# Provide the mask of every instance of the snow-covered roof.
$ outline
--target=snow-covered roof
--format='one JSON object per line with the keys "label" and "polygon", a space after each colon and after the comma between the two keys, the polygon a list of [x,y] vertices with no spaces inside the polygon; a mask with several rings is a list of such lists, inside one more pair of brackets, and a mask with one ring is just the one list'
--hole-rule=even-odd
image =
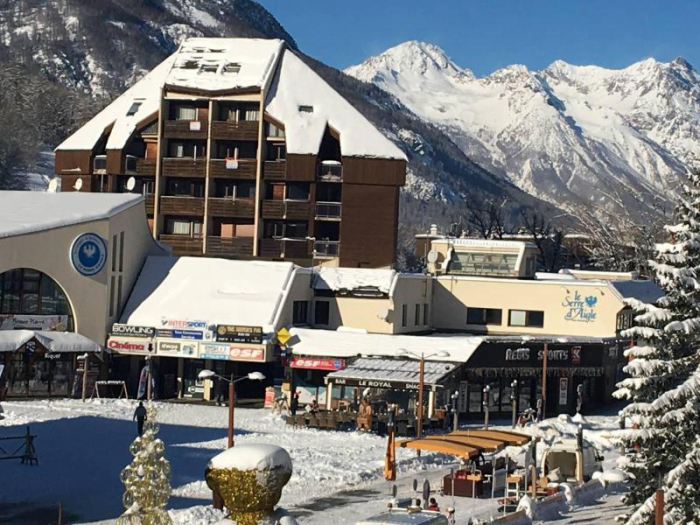
{"label": "snow-covered roof", "polygon": [[212,258],[155,256],[148,256],[121,317],[120,323],[142,326],[161,327],[164,319],[206,322],[207,325],[226,324],[261,326],[264,332],[272,332],[277,314],[282,305],[284,296],[293,279],[294,265],[288,262],[240,261]]}
{"label": "snow-covered roof", "polygon": [[423,352],[426,356],[445,350],[449,355],[445,357],[430,357],[431,361],[454,362],[466,362],[482,342],[482,337],[458,335],[401,335],[373,334],[349,331],[320,330],[294,327],[290,330],[291,338],[288,344],[294,355],[319,356],[346,358],[355,357],[360,355],[371,356],[398,357],[404,349],[419,355]]}
{"label": "snow-covered roof", "polygon": [[610,286],[624,299],[634,299],[646,303],[654,303],[665,294],[654,281],[648,280],[624,280],[622,281],[609,281]]}
{"label": "snow-covered roof", "polygon": [[0,191],[0,238],[20,235],[88,222],[109,218],[141,202],[143,197],[132,194],[61,192],[57,193],[21,191]]}
{"label": "snow-covered roof", "polygon": [[292,470],[292,461],[288,452],[283,448],[276,445],[266,444],[240,444],[235,447],[229,449],[213,457],[208,464],[208,468],[223,469],[254,470],[261,471],[271,469],[280,469],[291,472]]}
{"label": "snow-covered roof", "polygon": [[340,134],[340,147],[342,155],[406,160],[405,154],[392,142],[388,139],[356,109],[295,54],[287,48],[282,57],[278,72],[271,86],[266,102],[266,112],[275,119],[283,123],[285,130],[287,153],[294,154],[317,154],[327,125]]}
{"label": "snow-covered roof", "polygon": [[76,150],[92,150],[108,128],[112,129],[105,148],[122,150],[135,130],[137,124],[158,111],[161,97],[161,90],[172,65],[177,55],[172,55],[160,64],[69,137],[57,147],[55,151]]}
{"label": "snow-covered roof", "polygon": [[91,352],[93,353],[101,351],[100,345],[80,334],[72,332],[38,331],[30,330],[2,330],[0,333],[0,352],[13,352],[34,338],[50,352],[73,352],[80,353]]}
{"label": "snow-covered roof", "polygon": [[375,289],[380,292],[389,294],[396,275],[395,270],[384,269],[347,268],[332,267],[322,267],[315,275],[313,285],[316,290],[346,291]]}
{"label": "snow-covered roof", "polygon": [[526,241],[500,240],[467,238],[450,238],[442,238],[433,240],[432,243],[446,243],[455,247],[466,247],[487,248],[516,249],[520,250],[526,248],[537,248],[534,243]]}
{"label": "snow-covered roof", "polygon": [[183,42],[175,55],[176,59],[165,82],[168,87],[195,89],[199,91],[212,91],[219,92],[254,88],[261,89],[265,84],[267,79],[274,71],[273,65],[284,45],[280,39],[228,38],[189,38]]}
{"label": "snow-covered roof", "polygon": [[[354,361],[345,368],[328,374],[328,380],[332,381],[338,378],[353,379],[360,379],[372,381],[416,383],[420,382],[420,362],[415,359],[396,359],[363,357]],[[424,384],[429,385],[435,385],[443,378],[454,371],[456,364],[432,361],[425,361],[424,366]]]}

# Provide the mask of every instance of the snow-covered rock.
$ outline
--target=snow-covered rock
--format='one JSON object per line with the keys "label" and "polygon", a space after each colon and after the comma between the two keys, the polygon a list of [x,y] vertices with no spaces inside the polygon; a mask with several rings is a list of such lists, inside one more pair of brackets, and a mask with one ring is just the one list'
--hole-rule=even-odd
{"label": "snow-covered rock", "polygon": [[283,448],[275,445],[265,444],[243,444],[226,450],[212,458],[208,465],[208,468],[250,470],[280,469],[292,472],[292,461],[287,451]]}

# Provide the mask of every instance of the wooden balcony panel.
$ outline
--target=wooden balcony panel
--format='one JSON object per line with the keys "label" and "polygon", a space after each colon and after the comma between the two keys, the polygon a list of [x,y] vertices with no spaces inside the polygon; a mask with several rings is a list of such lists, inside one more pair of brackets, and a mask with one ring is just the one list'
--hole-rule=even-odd
{"label": "wooden balcony panel", "polygon": [[163,157],[162,176],[183,177],[205,177],[206,173],[206,159],[180,158],[175,158]]}
{"label": "wooden balcony panel", "polygon": [[197,197],[186,197],[160,196],[160,213],[164,214],[179,215],[200,216],[204,216],[204,199]]}
{"label": "wooden balcony panel", "polygon": [[285,219],[291,219],[308,220],[310,212],[310,203],[307,201],[285,201]]}
{"label": "wooden balcony panel", "polygon": [[[173,138],[190,139],[204,139],[207,137],[208,129],[208,122],[205,121],[166,120],[164,126],[164,138],[169,139]],[[193,130],[189,127],[191,122],[200,122],[200,130]]]}
{"label": "wooden balcony panel", "polygon": [[311,258],[312,254],[312,251],[309,246],[309,241],[303,240],[296,241],[284,240],[284,257],[287,258],[304,259]]}
{"label": "wooden balcony panel", "polygon": [[276,239],[260,239],[260,251],[259,255],[262,257],[271,258],[280,258],[282,255],[282,247],[283,241]]}
{"label": "wooden balcony panel", "polygon": [[260,242],[260,256],[270,258],[281,258],[308,259],[312,257],[312,251],[307,240],[293,240],[271,239],[262,239]]}
{"label": "wooden balcony panel", "polygon": [[226,167],[226,159],[210,159],[209,177],[236,179],[256,180],[256,160],[252,159],[238,160],[238,167],[234,169]]}
{"label": "wooden balcony panel", "polygon": [[136,174],[146,176],[154,176],[156,169],[156,159],[152,158],[145,159],[139,158],[136,162]]}
{"label": "wooden balcony panel", "polygon": [[243,121],[239,122],[219,121],[212,121],[211,138],[214,140],[242,140],[257,141],[260,123],[259,121]]}
{"label": "wooden balcony panel", "polygon": [[207,239],[207,255],[221,257],[252,257],[253,249],[253,237],[226,238],[209,236]]}
{"label": "wooden balcony panel", "polygon": [[146,213],[150,215],[154,214],[154,208],[155,196],[153,195],[146,195],[145,198],[145,205]]}
{"label": "wooden balcony panel", "polygon": [[253,199],[242,199],[222,198],[209,198],[208,203],[208,212],[210,216],[220,216],[242,218],[254,218],[254,211],[255,207]]}
{"label": "wooden balcony panel", "polygon": [[262,213],[263,218],[270,219],[280,219],[284,218],[285,208],[284,201],[268,200],[263,200]]}
{"label": "wooden balcony panel", "polygon": [[280,161],[266,161],[264,164],[264,171],[263,175],[266,180],[280,181],[286,179],[286,161],[282,160]]}
{"label": "wooden balcony panel", "polygon": [[203,255],[203,239],[200,237],[191,237],[184,235],[160,234],[159,240],[167,244],[172,248],[174,253],[178,255]]}

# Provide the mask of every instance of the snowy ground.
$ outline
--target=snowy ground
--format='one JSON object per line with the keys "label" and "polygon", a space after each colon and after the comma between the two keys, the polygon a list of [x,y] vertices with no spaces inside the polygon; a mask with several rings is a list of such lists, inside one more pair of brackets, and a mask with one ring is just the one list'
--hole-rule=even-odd
{"label": "snowy ground", "polygon": [[[17,461],[4,461],[1,467],[4,484],[0,492],[0,523],[44,524],[54,522],[59,502],[64,506],[64,523],[109,522],[121,513],[123,488],[118,476],[121,469],[132,460],[127,447],[135,436],[136,426],[131,420],[135,403],[123,400],[103,400],[84,403],[72,400],[3,402],[6,418],[0,421],[0,437],[23,434],[28,423],[37,436],[36,445],[40,463],[37,467],[24,466]],[[294,464],[294,474],[284,491],[280,504],[298,516],[301,523],[311,525],[348,525],[382,510],[390,497],[391,485],[382,478],[386,439],[371,435],[287,428],[280,418],[262,410],[236,409],[236,443],[274,443],[288,449]],[[179,524],[207,525],[222,516],[210,507],[211,494],[203,480],[204,469],[210,458],[226,447],[227,409],[216,407],[158,402],[160,428],[159,437],[166,442],[166,458],[171,462],[173,494],[168,504],[174,521]],[[413,451],[398,449],[397,454],[399,496],[421,497],[410,489],[414,478],[421,487],[425,478],[436,488],[451,464],[452,457],[429,453],[418,459]],[[598,416],[589,419],[587,437],[607,449],[604,436],[614,424],[614,417]],[[457,516],[488,515],[494,507],[488,501],[457,498]],[[612,516],[621,512],[619,508],[612,511],[610,521],[602,520],[606,509],[614,507],[618,497],[612,496],[597,507],[595,523],[612,523]],[[551,422],[543,430],[551,434],[568,428],[567,423]],[[613,467],[615,453],[608,448],[605,467]],[[560,523],[577,523],[581,513],[577,511]],[[450,498],[439,498],[442,507],[453,504]]]}

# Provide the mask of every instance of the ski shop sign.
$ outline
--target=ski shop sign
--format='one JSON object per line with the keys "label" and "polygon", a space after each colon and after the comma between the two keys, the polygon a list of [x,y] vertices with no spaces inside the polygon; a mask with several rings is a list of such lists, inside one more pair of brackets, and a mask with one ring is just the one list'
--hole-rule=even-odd
{"label": "ski shop sign", "polygon": [[[581,364],[581,354],[582,350],[581,346],[571,346],[573,347],[555,349],[547,348],[547,358],[548,362],[557,363],[562,363]],[[522,362],[526,363],[531,361],[533,356],[536,356],[536,360],[541,363],[544,359],[544,347],[536,350],[526,347],[509,348],[505,349],[504,357],[506,362]]]}
{"label": "ski shop sign", "polygon": [[597,318],[596,306],[599,299],[594,295],[583,296],[579,291],[575,291],[571,294],[567,294],[562,303],[564,310],[564,318],[566,321],[587,323],[595,321]]}
{"label": "ski shop sign", "polygon": [[153,345],[149,339],[141,338],[110,337],[106,346],[111,350],[120,354],[143,355],[147,355],[152,353]]}
{"label": "ski shop sign", "polygon": [[262,344],[262,340],[263,332],[262,327],[258,326],[224,325],[217,325],[216,330],[216,340],[220,342],[255,344]]}
{"label": "ski shop sign", "polygon": [[343,359],[321,358],[300,357],[294,356],[290,364],[292,368],[312,370],[316,370],[337,371],[345,368],[345,362]]}
{"label": "ski shop sign", "polygon": [[155,336],[155,328],[151,327],[122,324],[116,323],[112,325],[111,335],[123,337],[152,338]]}
{"label": "ski shop sign", "polygon": [[266,351],[265,347],[245,347],[238,344],[222,343],[202,343],[200,347],[200,358],[204,359],[238,361],[261,362],[266,362]]}

